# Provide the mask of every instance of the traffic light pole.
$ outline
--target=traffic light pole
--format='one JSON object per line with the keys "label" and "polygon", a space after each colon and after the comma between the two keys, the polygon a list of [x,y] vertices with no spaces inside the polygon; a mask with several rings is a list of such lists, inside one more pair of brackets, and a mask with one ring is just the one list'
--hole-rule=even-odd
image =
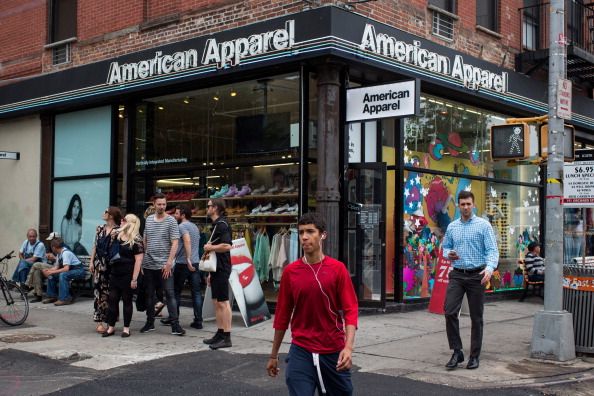
{"label": "traffic light pole", "polygon": [[562,287],[563,265],[563,210],[562,205],[563,189],[563,169],[564,155],[563,148],[564,120],[557,116],[557,100],[558,80],[565,78],[566,70],[566,62],[564,24],[565,15],[564,10],[564,0],[551,0],[550,5],[549,75],[548,88],[548,103],[549,107],[548,118],[548,150],[546,192],[546,229],[545,239],[546,257],[544,303],[544,310],[537,312],[534,318],[534,322],[531,346],[531,357],[564,361],[575,359],[575,350],[572,315],[562,309],[563,291]]}

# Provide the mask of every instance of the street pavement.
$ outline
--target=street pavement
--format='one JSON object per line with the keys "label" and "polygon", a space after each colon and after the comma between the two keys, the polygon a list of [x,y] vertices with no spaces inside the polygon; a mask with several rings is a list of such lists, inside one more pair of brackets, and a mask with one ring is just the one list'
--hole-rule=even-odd
{"label": "street pavement", "polygon": [[[80,299],[74,305],[58,307],[33,303],[26,323],[18,328],[0,324],[0,395],[48,394],[55,391],[67,395],[83,394],[87,396],[124,389],[130,394],[184,393],[195,394],[286,394],[283,378],[271,379],[266,374],[264,368],[270,349],[273,331],[270,321],[246,329],[238,313],[234,313],[232,338],[234,347],[226,350],[211,351],[201,341],[216,332],[215,322],[205,322],[205,330],[195,330],[188,326],[192,316],[191,309],[182,307],[181,318],[187,334],[182,337],[170,335],[170,327],[158,325],[156,331],[146,334],[137,333],[144,322],[144,313],[134,312],[131,338],[114,337],[104,338],[94,332],[92,317],[92,299]],[[463,395],[480,390],[484,394],[529,395],[575,383],[589,384],[594,378],[594,365],[589,358],[581,358],[563,363],[530,359],[530,343],[534,313],[543,308],[541,299],[530,299],[522,303],[506,300],[487,303],[485,307],[485,326],[483,348],[479,370],[467,370],[463,367],[447,372],[444,367],[452,352],[448,350],[443,317],[423,311],[367,314],[360,317],[353,357],[355,394],[448,394]],[[470,338],[470,321],[468,317],[461,316],[461,333],[466,346]],[[290,337],[288,333],[281,349],[281,359],[288,350]]]}

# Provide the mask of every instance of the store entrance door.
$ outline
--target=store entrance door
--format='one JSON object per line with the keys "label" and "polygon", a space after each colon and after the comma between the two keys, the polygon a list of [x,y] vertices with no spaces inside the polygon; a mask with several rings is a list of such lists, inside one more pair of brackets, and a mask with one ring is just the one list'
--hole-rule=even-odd
{"label": "store entrance door", "polygon": [[385,244],[385,203],[386,167],[385,163],[359,163],[349,165],[345,177],[344,207],[343,211],[345,222],[343,251],[361,306],[376,306],[383,307],[385,303]]}

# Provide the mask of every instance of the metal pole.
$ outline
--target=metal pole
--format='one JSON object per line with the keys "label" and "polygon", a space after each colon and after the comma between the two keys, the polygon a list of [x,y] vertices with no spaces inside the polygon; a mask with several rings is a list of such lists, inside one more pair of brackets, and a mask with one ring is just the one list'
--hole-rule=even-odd
{"label": "metal pole", "polygon": [[546,255],[544,305],[544,310],[539,312],[535,315],[532,339],[532,357],[563,361],[575,359],[575,350],[572,319],[572,314],[562,309],[563,290],[562,286],[563,264],[563,209],[561,203],[563,192],[563,164],[564,158],[563,147],[564,122],[557,114],[557,100],[558,80],[565,78],[566,70],[565,36],[564,31],[564,0],[551,0],[550,5],[549,70],[548,93],[549,116],[548,137],[548,150],[546,192],[546,220],[545,239]]}

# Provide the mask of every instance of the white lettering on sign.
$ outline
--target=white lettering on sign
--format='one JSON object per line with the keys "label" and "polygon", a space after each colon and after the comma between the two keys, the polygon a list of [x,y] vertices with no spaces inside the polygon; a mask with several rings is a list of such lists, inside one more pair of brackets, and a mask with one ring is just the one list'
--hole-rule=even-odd
{"label": "white lettering on sign", "polygon": [[456,55],[453,62],[447,57],[423,48],[418,40],[411,44],[398,40],[394,37],[383,34],[377,34],[373,25],[367,24],[364,30],[359,49],[373,52],[379,55],[392,58],[402,63],[410,64],[435,73],[443,74],[461,81],[469,89],[477,90],[481,88],[488,89],[503,93],[508,91],[508,75],[506,71],[499,74],[469,64],[465,64],[461,55]]}
{"label": "white lettering on sign", "polygon": [[417,98],[415,80],[408,81],[376,86],[357,88],[347,90],[347,122],[393,117],[400,117],[414,114],[415,112]]}
{"label": "white lettering on sign", "polygon": [[192,49],[163,55],[162,51],[157,51],[152,59],[144,60],[134,63],[119,64],[119,62],[114,62],[110,64],[107,81],[108,85],[123,83],[170,73],[179,72],[198,67],[199,63],[204,66],[215,64],[220,68],[239,65],[242,60],[246,58],[271,52],[289,49],[295,45],[295,25],[294,20],[289,20],[285,22],[285,28],[252,35],[247,38],[239,38],[231,41],[217,42],[216,38],[207,39],[202,57],[199,62],[198,50]]}

